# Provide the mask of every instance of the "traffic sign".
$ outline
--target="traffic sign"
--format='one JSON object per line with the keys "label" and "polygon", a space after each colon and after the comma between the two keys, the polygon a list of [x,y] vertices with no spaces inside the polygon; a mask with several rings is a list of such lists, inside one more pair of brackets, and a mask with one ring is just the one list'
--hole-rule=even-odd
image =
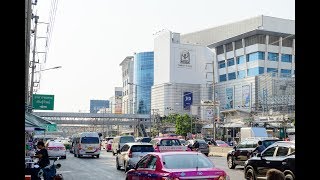
{"label": "traffic sign", "polygon": [[53,110],[54,108],[54,95],[49,95],[37,94],[33,94],[32,105],[33,109],[42,110]]}
{"label": "traffic sign", "polygon": [[52,132],[57,131],[57,125],[55,124],[47,124],[46,129],[48,132]]}

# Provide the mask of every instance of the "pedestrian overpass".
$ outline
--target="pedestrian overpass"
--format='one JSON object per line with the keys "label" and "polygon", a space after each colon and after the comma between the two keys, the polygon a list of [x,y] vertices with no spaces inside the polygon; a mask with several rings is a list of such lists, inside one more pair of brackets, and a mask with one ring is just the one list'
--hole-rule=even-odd
{"label": "pedestrian overpass", "polygon": [[108,135],[108,132],[116,131],[118,135],[122,130],[130,130],[130,128],[142,136],[146,135],[145,129],[146,125],[150,127],[151,121],[150,114],[122,114],[100,113],[86,113],[64,112],[34,112],[32,113],[52,122],[56,123],[59,130],[64,132],[67,137],[75,133],[83,131],[92,131],[103,132]]}

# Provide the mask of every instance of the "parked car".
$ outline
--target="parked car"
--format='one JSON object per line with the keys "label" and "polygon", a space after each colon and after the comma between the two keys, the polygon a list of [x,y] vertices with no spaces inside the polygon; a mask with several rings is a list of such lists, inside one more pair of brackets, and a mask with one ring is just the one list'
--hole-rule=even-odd
{"label": "parked car", "polygon": [[121,148],[117,154],[116,159],[116,167],[119,171],[122,166],[126,172],[130,169],[134,168],[137,162],[145,155],[150,152],[154,152],[154,149],[151,143],[135,142],[137,143],[127,143]]}
{"label": "parked car", "polygon": [[129,170],[126,175],[127,180],[139,179],[143,179],[143,177],[150,177],[150,179],[153,177],[159,179],[219,179],[228,180],[230,179],[226,172],[220,169],[215,167],[212,161],[207,157],[202,154],[197,152],[187,151],[182,151],[180,152],[163,152],[161,153],[157,152],[149,153],[142,158],[137,164],[134,169]]}
{"label": "parked car", "polygon": [[45,145],[46,149],[47,149],[49,158],[60,157],[63,159],[66,159],[66,149],[63,143],[59,141],[50,140],[52,141],[48,141]]}
{"label": "parked car", "polygon": [[207,156],[208,156],[209,152],[209,146],[206,142],[205,140],[201,139],[195,139],[195,140],[187,140],[186,144],[185,144],[188,148],[193,149],[193,148],[195,141],[196,140],[200,143],[199,144],[199,148],[198,151],[199,151]]}
{"label": "parked car", "polygon": [[144,142],[148,143],[152,140],[151,139],[150,137],[138,137],[134,140],[137,142]]}
{"label": "parked car", "polygon": [[107,152],[108,152],[112,151],[112,147],[113,139],[109,139],[111,140],[108,140],[107,144],[106,142],[106,147],[105,148]]}
{"label": "parked car", "polygon": [[285,175],[286,180],[295,180],[295,143],[286,141],[278,141],[271,145],[262,152],[257,154],[257,156],[251,158],[245,162],[244,173],[245,179],[265,179],[267,171],[272,168],[282,171]]}
{"label": "parked car", "polygon": [[229,147],[229,145],[225,142],[221,140],[217,140],[215,141],[217,145],[217,146],[222,147]]}
{"label": "parked car", "polygon": [[257,147],[257,144],[260,139],[265,147],[267,147],[276,142],[281,140],[274,138],[269,138],[265,137],[267,138],[248,138],[240,143],[236,146],[234,146],[233,150],[232,150],[227,153],[227,162],[228,168],[233,169],[238,165],[244,165],[245,161],[249,159],[253,150]]}

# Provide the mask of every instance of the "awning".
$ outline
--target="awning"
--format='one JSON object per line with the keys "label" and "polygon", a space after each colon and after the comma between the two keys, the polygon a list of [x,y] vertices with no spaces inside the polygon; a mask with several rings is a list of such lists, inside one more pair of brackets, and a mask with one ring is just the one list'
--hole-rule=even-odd
{"label": "awning", "polygon": [[31,113],[27,112],[25,112],[25,129],[26,129],[30,130],[35,128],[40,129],[46,129],[48,125],[52,124],[56,124],[52,122],[44,119]]}

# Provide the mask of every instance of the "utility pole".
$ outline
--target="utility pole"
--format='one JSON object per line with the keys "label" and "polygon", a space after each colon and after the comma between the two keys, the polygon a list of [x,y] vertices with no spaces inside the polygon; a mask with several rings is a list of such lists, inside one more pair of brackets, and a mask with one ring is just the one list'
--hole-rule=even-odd
{"label": "utility pole", "polygon": [[216,101],[215,86],[215,82],[214,67],[214,60],[212,63],[212,68],[213,72],[212,70],[213,78],[213,84],[212,82],[213,92],[212,90],[213,94],[213,103],[214,103],[213,107],[214,113],[213,118],[213,139],[215,142],[216,138],[216,126],[215,117],[218,115],[214,112],[217,112],[216,109]]}
{"label": "utility pole", "polygon": [[29,105],[31,106],[31,110],[30,108],[29,112],[32,112],[32,101],[33,97],[32,98],[33,94],[34,82],[34,78],[35,62],[35,54],[36,46],[37,32],[37,28],[38,20],[39,16],[34,16],[35,20],[34,36],[34,40],[33,55],[32,66],[31,79],[30,92],[29,97],[30,101],[29,99]]}
{"label": "utility pole", "polygon": [[30,104],[28,100],[29,100],[29,66],[30,48],[30,32],[31,28],[30,23],[31,25],[32,8],[32,4],[31,0],[25,0],[26,3],[25,8],[26,13],[25,16],[25,101],[26,105],[28,105]]}

